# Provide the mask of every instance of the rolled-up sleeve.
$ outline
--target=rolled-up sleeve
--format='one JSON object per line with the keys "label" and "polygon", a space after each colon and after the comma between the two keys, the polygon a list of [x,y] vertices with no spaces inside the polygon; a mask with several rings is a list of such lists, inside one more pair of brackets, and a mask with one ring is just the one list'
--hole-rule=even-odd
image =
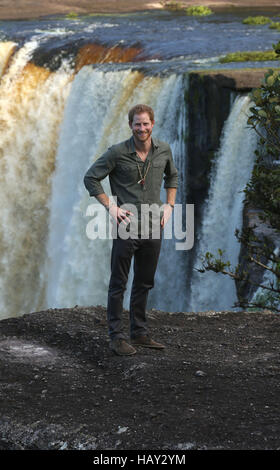
{"label": "rolled-up sleeve", "polygon": [[174,164],[171,148],[170,150],[170,146],[168,150],[169,157],[165,168],[164,183],[164,188],[177,188],[178,186],[178,172]]}
{"label": "rolled-up sleeve", "polygon": [[96,196],[105,192],[100,181],[104,179],[115,167],[115,158],[113,147],[111,147],[93,163],[93,165],[89,168],[84,177],[84,184],[89,193],[90,196]]}

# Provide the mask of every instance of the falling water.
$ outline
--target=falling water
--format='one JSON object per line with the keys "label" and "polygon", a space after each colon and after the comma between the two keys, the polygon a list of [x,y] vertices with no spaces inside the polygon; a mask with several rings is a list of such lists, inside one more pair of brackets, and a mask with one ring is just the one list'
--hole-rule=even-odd
{"label": "falling water", "polygon": [[[87,225],[94,218],[89,206],[94,203],[101,207],[94,198],[90,198],[83,184],[83,176],[91,164],[111,145],[129,138],[131,134],[128,126],[127,115],[129,108],[140,102],[148,103],[154,108],[156,119],[153,135],[171,144],[176,167],[179,171],[179,185],[176,202],[186,203],[187,152],[185,143],[187,136],[187,111],[184,96],[187,85],[187,74],[173,73],[164,76],[145,74],[136,69],[118,68],[111,71],[85,66],[75,71],[65,61],[56,72],[35,65],[29,61],[38,44],[35,38],[18,49],[14,42],[0,43],[0,108],[1,112],[0,131],[0,169],[1,181],[0,286],[1,318],[50,307],[71,307],[75,305],[106,305],[110,268],[111,239],[93,239],[87,237]],[[250,104],[248,97],[237,97],[224,130],[220,151],[212,177],[208,202],[204,209],[204,216],[201,233],[195,234],[200,243],[199,252],[214,251],[218,248],[225,249],[234,264],[240,251],[233,231],[241,225],[242,190],[250,176],[256,139],[254,134],[245,127]],[[189,307],[186,275],[189,253],[176,251],[174,239],[164,239],[154,287],[150,294],[148,307],[172,311],[191,309],[227,308],[236,300],[233,281],[212,273],[200,275],[194,272],[191,289],[191,307]],[[125,302],[127,308],[132,277],[131,270]],[[103,182],[105,192],[111,195],[107,177]],[[165,191],[162,187],[161,200],[165,202]]]}
{"label": "falling water", "polygon": [[7,67],[10,59],[16,47],[16,43],[9,41],[5,42],[0,43],[0,77],[4,74]]}
{"label": "falling water", "polygon": [[5,63],[9,60],[9,66],[0,83],[0,173],[1,177],[0,194],[1,205],[0,210],[1,225],[0,244],[1,257],[0,266],[0,287],[1,317],[11,316],[30,311],[43,305],[46,280],[42,274],[42,266],[44,265],[46,237],[48,230],[48,210],[47,205],[50,194],[50,179],[54,169],[58,135],[65,101],[68,94],[72,74],[62,69],[54,73],[29,63],[30,56],[38,45],[35,40],[27,43],[11,56],[13,46],[4,46],[7,53]]}
{"label": "falling water", "polygon": [[[139,102],[149,103],[155,110],[156,120],[154,135],[171,143],[174,153],[175,162],[184,159],[184,146],[181,142],[185,120],[182,100],[184,83],[183,76],[172,75],[164,78],[144,75],[137,71],[102,72],[85,66],[75,78],[67,104],[63,123],[61,129],[57,157],[56,170],[53,176],[48,248],[48,273],[47,306],[69,307],[75,305],[107,304],[107,291],[110,272],[110,253],[112,241],[107,239],[89,239],[86,234],[86,226],[90,218],[86,216],[88,205],[97,202],[90,199],[83,185],[83,176],[90,165],[111,145],[130,137],[127,114],[130,107]],[[167,264],[171,280],[168,287],[164,282],[163,276],[158,280],[159,291],[153,295],[155,303],[160,297],[163,306],[172,293],[177,299],[184,288],[183,276],[178,276],[174,293],[174,273],[178,268],[175,255],[172,261],[163,248],[162,256],[163,272]],[[106,193],[110,195],[108,177],[102,183]]]}
{"label": "falling water", "polygon": [[[202,227],[199,236],[198,258],[207,252],[211,252],[216,256],[218,249],[225,250],[225,258],[231,262],[233,267],[237,265],[240,246],[234,234],[236,228],[242,228],[242,202],[244,198],[243,190],[250,177],[254,160],[254,152],[257,142],[256,133],[246,126],[250,105],[250,100],[248,96],[237,96],[232,107],[230,114],[225,124],[219,152],[216,159],[216,166],[211,178],[211,185],[208,200],[204,208]],[[211,272],[202,273],[194,272],[192,279],[190,308],[194,311],[230,309],[236,300],[236,295],[234,283],[230,278],[224,275]],[[197,259],[196,267],[200,267],[199,259]]]}

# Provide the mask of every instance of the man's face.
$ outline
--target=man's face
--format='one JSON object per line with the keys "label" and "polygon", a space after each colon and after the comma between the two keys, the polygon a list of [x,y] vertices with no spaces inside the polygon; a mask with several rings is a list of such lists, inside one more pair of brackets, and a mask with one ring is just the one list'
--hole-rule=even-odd
{"label": "man's face", "polygon": [[154,121],[151,121],[149,114],[145,112],[140,114],[135,114],[132,122],[130,125],[131,130],[132,128],[132,133],[136,141],[140,143],[144,143],[150,138],[154,124]]}

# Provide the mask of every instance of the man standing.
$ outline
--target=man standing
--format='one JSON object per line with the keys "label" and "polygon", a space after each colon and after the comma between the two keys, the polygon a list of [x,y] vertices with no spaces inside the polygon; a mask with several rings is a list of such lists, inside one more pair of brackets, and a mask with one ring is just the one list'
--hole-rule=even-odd
{"label": "man standing", "polygon": [[[102,155],[95,162],[86,173],[84,183],[90,195],[95,196],[98,200],[108,211],[118,226],[128,226],[132,221],[134,216],[133,212],[125,209],[125,204],[132,204],[137,210],[137,226],[139,230],[138,234],[143,233],[143,217],[141,220],[141,210],[144,206],[153,205],[161,206],[160,219],[160,237],[153,237],[153,231],[148,230],[148,237],[132,237],[124,238],[118,235],[113,241],[111,260],[111,275],[108,294],[107,318],[110,341],[110,347],[117,355],[129,355],[137,353],[134,346],[140,346],[158,349],[163,349],[165,346],[153,340],[149,335],[146,320],[146,308],[149,290],[154,287],[154,279],[161,246],[162,230],[171,215],[175,202],[178,181],[177,170],[174,165],[170,146],[166,143],[152,137],[152,130],[155,122],[153,109],[146,105],[139,104],[133,107],[128,113],[129,125],[132,131],[132,135],[130,139],[112,146]],[[122,328],[123,298],[133,255],[134,257],[134,276],[130,300],[130,331],[131,345],[126,341]],[[117,197],[117,203],[113,203],[105,193],[100,182],[109,174],[111,190],[113,197]],[[162,205],[160,198],[160,190],[163,178],[167,194],[166,204]]]}

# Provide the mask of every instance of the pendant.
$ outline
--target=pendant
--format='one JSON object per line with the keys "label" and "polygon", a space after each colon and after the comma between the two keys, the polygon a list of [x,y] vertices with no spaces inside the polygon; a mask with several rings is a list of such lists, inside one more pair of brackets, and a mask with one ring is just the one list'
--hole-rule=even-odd
{"label": "pendant", "polygon": [[140,179],[137,183],[137,184],[141,184],[142,186],[146,183],[145,182],[144,178]]}

